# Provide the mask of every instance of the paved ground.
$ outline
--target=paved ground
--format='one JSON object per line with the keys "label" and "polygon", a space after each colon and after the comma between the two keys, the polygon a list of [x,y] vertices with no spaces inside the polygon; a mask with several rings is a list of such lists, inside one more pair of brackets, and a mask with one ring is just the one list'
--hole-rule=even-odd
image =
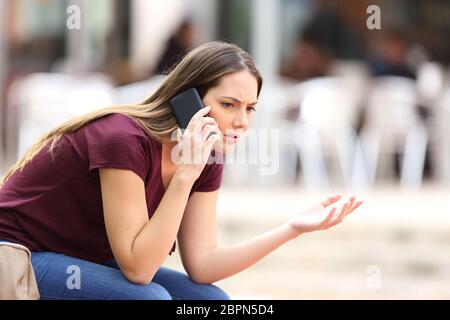
{"label": "paved ground", "polygon": [[[403,191],[396,187],[384,187],[359,195],[366,200],[364,206],[343,224],[331,230],[318,232],[302,236],[286,244],[245,271],[217,283],[235,298],[252,299],[257,298],[268,299],[409,299],[450,298],[450,187],[425,186],[419,191]],[[231,244],[251,238],[283,222],[294,213],[320,200],[329,193],[313,193],[294,188],[270,190],[226,189],[221,190],[218,206],[219,234],[219,243]],[[174,254],[166,260],[165,265],[183,270],[178,255]]]}

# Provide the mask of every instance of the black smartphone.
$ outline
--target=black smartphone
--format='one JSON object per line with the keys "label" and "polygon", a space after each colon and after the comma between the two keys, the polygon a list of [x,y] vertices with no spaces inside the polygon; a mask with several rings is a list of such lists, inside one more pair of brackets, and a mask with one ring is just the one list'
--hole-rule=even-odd
{"label": "black smartphone", "polygon": [[191,88],[182,92],[171,99],[169,103],[171,107],[177,121],[181,129],[186,129],[192,117],[202,108],[204,108],[202,101],[198,92],[195,88]]}

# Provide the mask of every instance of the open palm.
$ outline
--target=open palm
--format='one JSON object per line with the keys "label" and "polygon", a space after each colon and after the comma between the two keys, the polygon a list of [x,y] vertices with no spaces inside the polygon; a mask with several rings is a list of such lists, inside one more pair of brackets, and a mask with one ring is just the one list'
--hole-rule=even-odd
{"label": "open palm", "polygon": [[330,207],[343,197],[340,195],[335,195],[295,215],[289,222],[290,226],[299,234],[319,230],[325,230],[342,222],[345,217],[359,207],[364,201],[357,201],[353,196],[338,209],[338,207]]}

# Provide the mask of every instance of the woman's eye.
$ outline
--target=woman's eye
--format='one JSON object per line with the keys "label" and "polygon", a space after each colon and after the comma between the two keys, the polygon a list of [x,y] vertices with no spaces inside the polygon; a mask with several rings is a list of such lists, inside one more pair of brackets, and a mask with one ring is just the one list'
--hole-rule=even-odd
{"label": "woman's eye", "polygon": [[253,112],[256,112],[256,109],[253,107],[250,107],[247,109]]}
{"label": "woman's eye", "polygon": [[231,103],[222,102],[222,104],[221,102],[222,106],[227,107],[231,107],[234,105]]}

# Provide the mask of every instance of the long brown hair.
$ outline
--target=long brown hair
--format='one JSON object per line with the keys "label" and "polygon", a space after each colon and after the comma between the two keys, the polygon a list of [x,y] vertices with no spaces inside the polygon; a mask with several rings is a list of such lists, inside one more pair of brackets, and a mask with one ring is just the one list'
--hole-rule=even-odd
{"label": "long brown hair", "polygon": [[33,144],[21,158],[7,171],[2,180],[1,187],[13,173],[24,168],[42,149],[46,145],[50,143],[50,154],[59,139],[63,134],[73,132],[94,120],[113,113],[119,113],[133,117],[147,133],[161,143],[169,141],[171,133],[179,127],[168,103],[172,97],[186,89],[193,87],[197,88],[202,98],[210,88],[216,86],[220,78],[225,75],[243,70],[247,70],[254,75],[258,83],[258,96],[260,92],[263,81],[261,76],[249,54],[234,44],[218,41],[206,43],[190,51],[169,73],[163,82],[155,92],[143,102],[137,104],[112,106],[88,113],[65,122],[58,127],[45,134]]}

